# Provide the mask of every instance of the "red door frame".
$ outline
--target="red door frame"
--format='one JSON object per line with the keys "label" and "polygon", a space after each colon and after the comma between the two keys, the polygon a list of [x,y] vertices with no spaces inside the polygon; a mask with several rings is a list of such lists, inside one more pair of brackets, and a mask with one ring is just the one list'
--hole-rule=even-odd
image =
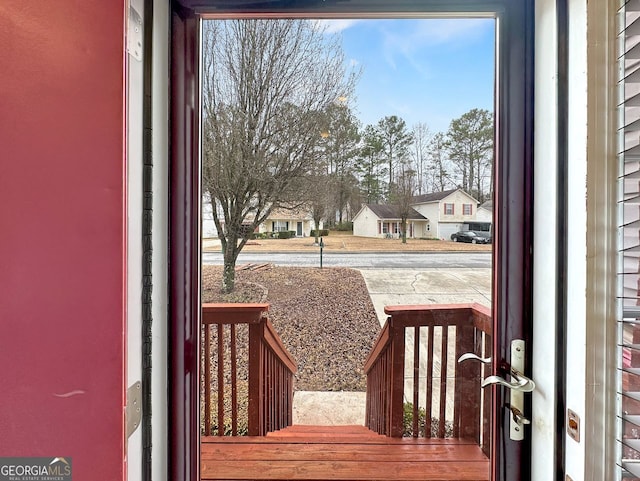
{"label": "red door frame", "polygon": [[[511,339],[523,339],[531,346],[533,201],[533,34],[534,0],[425,0],[419,5],[412,1],[381,2],[353,0],[333,3],[328,1],[306,3],[300,8],[280,8],[270,2],[268,8],[252,7],[251,13],[298,13],[311,14],[388,13],[392,4],[394,12],[488,12],[497,14],[500,34],[498,40],[499,65],[496,113],[496,186],[494,208],[494,242],[493,315],[496,322],[494,337],[494,371],[501,376],[510,356],[508,347]],[[232,2],[227,2],[223,11],[211,0],[182,0],[184,8],[175,4],[172,16],[171,132],[170,255],[170,324],[170,472],[172,480],[199,481],[199,425],[198,382],[200,261],[199,216],[198,73],[198,16],[210,13],[246,13],[248,8],[233,8]],[[530,435],[522,442],[512,442],[507,436],[510,412],[504,408],[504,390],[494,388],[494,405],[492,479],[506,481],[530,479]],[[530,348],[526,365],[531,366]]]}
{"label": "red door frame", "polygon": [[199,377],[200,289],[200,222],[199,109],[199,19],[191,12],[173,4],[171,20],[170,151],[170,162],[169,275],[170,282],[169,361],[169,471],[171,480],[199,481],[200,440],[199,431]]}

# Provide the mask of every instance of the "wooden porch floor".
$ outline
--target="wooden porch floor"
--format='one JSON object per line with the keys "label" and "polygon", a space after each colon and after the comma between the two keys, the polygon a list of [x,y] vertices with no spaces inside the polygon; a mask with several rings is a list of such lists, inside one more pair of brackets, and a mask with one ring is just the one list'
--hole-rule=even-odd
{"label": "wooden porch floor", "polygon": [[201,481],[214,480],[415,480],[483,481],[489,479],[489,461],[478,446],[471,441],[457,439],[391,438],[379,435],[362,426],[317,426],[295,425],[262,437],[202,437]]}

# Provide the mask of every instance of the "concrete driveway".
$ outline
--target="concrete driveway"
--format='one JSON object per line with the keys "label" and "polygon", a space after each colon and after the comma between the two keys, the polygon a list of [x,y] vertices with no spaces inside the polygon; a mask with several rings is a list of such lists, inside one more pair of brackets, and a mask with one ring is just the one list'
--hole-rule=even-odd
{"label": "concrete driveway", "polygon": [[491,268],[427,268],[423,269],[361,269],[360,271],[365,281],[376,312],[382,326],[385,321],[384,306],[388,305],[460,303],[476,302],[487,306],[491,306]]}

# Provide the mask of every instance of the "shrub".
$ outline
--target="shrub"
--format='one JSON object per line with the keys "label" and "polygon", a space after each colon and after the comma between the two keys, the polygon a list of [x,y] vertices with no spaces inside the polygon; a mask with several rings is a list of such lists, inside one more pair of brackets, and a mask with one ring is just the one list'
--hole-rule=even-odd
{"label": "shrub", "polygon": [[[319,233],[318,235],[322,237],[328,236],[329,234],[329,230],[327,229],[322,229],[318,231]],[[311,237],[315,237],[316,235],[316,230],[311,230],[310,235]]]}
{"label": "shrub", "polygon": [[[403,406],[403,437],[413,437],[413,403],[405,402]],[[425,437],[426,429],[426,420],[427,416],[424,408],[418,408],[418,437]],[[431,437],[438,437],[438,431],[439,419],[435,418],[431,418]],[[445,437],[448,438],[453,436],[453,427],[451,422],[445,420]]]}
{"label": "shrub", "polygon": [[291,231],[281,231],[279,232],[278,233],[278,238],[281,239],[287,239],[291,238]]}
{"label": "shrub", "polygon": [[353,222],[345,221],[343,222],[337,223],[334,228],[334,230],[339,231],[352,231],[353,229]]}

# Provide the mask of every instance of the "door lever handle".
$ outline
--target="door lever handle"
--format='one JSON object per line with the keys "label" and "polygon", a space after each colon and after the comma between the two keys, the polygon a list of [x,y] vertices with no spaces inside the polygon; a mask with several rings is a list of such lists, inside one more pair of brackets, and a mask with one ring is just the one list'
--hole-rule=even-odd
{"label": "door lever handle", "polygon": [[531,392],[535,389],[535,385],[534,381],[530,379],[525,376],[519,374],[511,373],[516,381],[514,382],[509,382],[499,376],[495,375],[490,376],[484,379],[481,384],[483,388],[493,384],[498,384],[515,391],[522,392]]}
{"label": "door lever handle", "polygon": [[480,362],[484,364],[491,364],[492,360],[492,357],[483,358],[473,353],[468,352],[470,353],[467,353],[463,354],[459,357],[457,362],[460,363],[469,360],[475,360]]}

